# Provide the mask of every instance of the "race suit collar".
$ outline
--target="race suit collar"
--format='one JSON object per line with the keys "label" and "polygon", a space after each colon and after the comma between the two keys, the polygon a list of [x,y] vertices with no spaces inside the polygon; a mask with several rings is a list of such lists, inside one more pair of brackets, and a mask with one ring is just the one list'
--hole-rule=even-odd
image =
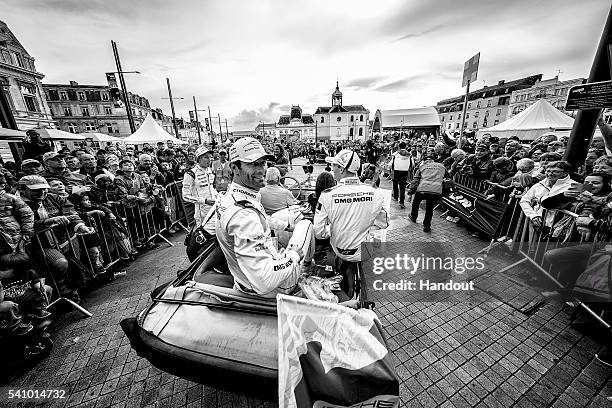
{"label": "race suit collar", "polygon": [[228,188],[228,193],[232,195],[237,201],[246,200],[254,202],[260,202],[260,195],[259,191],[240,185],[236,183],[232,182]]}
{"label": "race suit collar", "polygon": [[200,163],[196,164],[196,167],[200,170],[204,172],[205,172],[209,171],[210,167],[210,166],[205,168],[199,165],[199,164]]}

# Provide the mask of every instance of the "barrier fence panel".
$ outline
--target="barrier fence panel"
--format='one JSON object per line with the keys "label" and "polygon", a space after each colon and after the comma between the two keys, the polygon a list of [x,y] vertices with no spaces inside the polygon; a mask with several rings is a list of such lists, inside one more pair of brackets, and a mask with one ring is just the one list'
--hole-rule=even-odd
{"label": "barrier fence panel", "polygon": [[182,181],[176,181],[165,186],[165,193],[168,200],[168,211],[170,214],[171,223],[170,228],[178,226],[188,233],[186,214],[184,203],[182,197]]}
{"label": "barrier fence panel", "polygon": [[[596,313],[590,305],[584,302],[580,295],[573,288],[574,282],[564,283],[569,278],[561,275],[561,269],[555,273],[552,262],[555,258],[556,250],[572,249],[581,246],[585,249],[585,254],[589,254],[584,264],[589,265],[592,255],[600,248],[608,244],[603,236],[594,233],[592,242],[584,241],[584,235],[577,241],[571,241],[571,236],[576,226],[577,214],[564,210],[549,210],[544,212],[541,218],[542,222],[542,227],[535,226],[533,221],[522,213],[513,237],[512,251],[522,258],[499,271],[501,273],[511,269],[525,262],[530,263],[550,281],[558,291],[562,292],[569,296],[574,304],[585,311],[608,330],[612,328],[603,318],[600,314]],[[610,275],[606,272],[608,280],[608,285],[612,285]],[[583,273],[585,271],[579,270],[574,272]],[[566,235],[562,235],[564,231]]]}
{"label": "barrier fence panel", "polygon": [[[45,269],[46,275],[49,279],[54,291],[56,298],[49,303],[49,307],[60,303],[66,303],[70,306],[86,316],[90,318],[93,314],[71,299],[65,296],[64,286],[68,277],[68,270],[64,271],[65,276],[58,280],[55,272],[49,264],[48,256],[52,254],[47,250],[53,250],[57,251],[61,254],[65,254],[64,249],[69,247],[72,252],[72,255],[76,257],[76,252],[73,243],[78,238],[75,236],[71,236],[66,226],[52,226],[37,232],[33,237],[33,251],[39,252],[37,258],[42,261],[40,265]],[[56,228],[60,228],[65,236],[67,241],[60,242],[55,231]],[[58,253],[54,253],[53,256],[57,257]]]}

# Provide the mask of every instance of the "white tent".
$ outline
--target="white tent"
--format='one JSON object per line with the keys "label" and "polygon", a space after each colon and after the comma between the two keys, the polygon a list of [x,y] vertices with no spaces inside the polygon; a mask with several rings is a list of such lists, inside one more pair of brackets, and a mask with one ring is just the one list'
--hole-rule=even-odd
{"label": "white tent", "polygon": [[188,143],[176,138],[164,130],[153,118],[149,113],[138,130],[128,137],[122,140],[124,143],[129,144],[138,145],[146,143],[152,143],[172,141],[175,144],[185,144]]}
{"label": "white tent", "polygon": [[67,132],[57,129],[35,129],[40,135],[42,139],[63,140],[69,140],[73,141],[78,140],[84,140],[85,138],[84,136]]}
{"label": "white tent", "polygon": [[81,133],[80,135],[86,138],[92,138],[94,141],[99,142],[118,142],[123,143],[124,139],[108,135],[108,134],[93,132],[88,132],[86,133]]}
{"label": "white tent", "polygon": [[392,110],[376,110],[373,126],[375,131],[384,130],[398,130],[402,129],[407,130],[413,128],[435,128],[441,125],[436,109],[433,107],[425,107],[421,108],[404,109]]}
{"label": "white tent", "polygon": [[497,125],[477,131],[477,137],[481,138],[483,134],[488,134],[499,137],[509,137],[514,135],[518,136],[521,140],[534,140],[541,135],[548,132],[553,133],[558,133],[555,131],[567,131],[572,129],[573,125],[574,119],[555,108],[548,101],[541,99],[520,113]]}

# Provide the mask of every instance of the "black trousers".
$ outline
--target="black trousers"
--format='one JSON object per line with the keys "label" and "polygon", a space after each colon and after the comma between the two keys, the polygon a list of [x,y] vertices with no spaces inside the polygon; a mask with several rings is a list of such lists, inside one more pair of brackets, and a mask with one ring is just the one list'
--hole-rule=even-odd
{"label": "black trousers", "polygon": [[399,201],[399,203],[403,205],[405,200],[405,193],[408,175],[408,171],[394,171],[393,176],[393,197]]}
{"label": "black trousers", "polygon": [[433,215],[433,210],[435,206],[440,198],[440,194],[435,193],[423,192],[416,192],[413,199],[411,211],[411,219],[416,220],[418,216],[421,201],[425,200],[425,214],[423,222],[423,227],[431,227],[431,222]]}

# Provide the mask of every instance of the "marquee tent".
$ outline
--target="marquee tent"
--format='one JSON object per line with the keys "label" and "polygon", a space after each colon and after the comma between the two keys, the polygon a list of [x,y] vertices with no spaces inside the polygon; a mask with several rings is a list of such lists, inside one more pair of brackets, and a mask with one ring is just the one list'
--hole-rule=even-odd
{"label": "marquee tent", "polygon": [[154,143],[171,141],[180,145],[188,143],[179,139],[178,139],[164,130],[153,118],[149,113],[138,130],[128,137],[122,140],[124,143],[136,145],[147,143]]}
{"label": "marquee tent", "polygon": [[25,136],[25,132],[23,131],[15,130],[7,128],[0,127],[0,139],[4,140],[7,139],[21,139]]}
{"label": "marquee tent", "polygon": [[86,133],[81,133],[80,135],[86,138],[92,138],[94,141],[99,142],[118,142],[123,143],[124,139],[112,136],[107,134],[94,132],[88,132]]}
{"label": "marquee tent", "polygon": [[541,99],[520,113],[497,125],[477,131],[477,137],[480,138],[487,133],[493,136],[500,137],[509,137],[514,135],[518,136],[521,140],[534,140],[541,135],[547,132],[558,133],[555,131],[560,131],[566,134],[573,126],[574,119],[558,110],[545,100]]}
{"label": "marquee tent", "polygon": [[69,141],[84,140],[85,138],[84,136],[67,132],[57,129],[48,129],[42,128],[44,129],[35,129],[40,135],[42,139],[46,139],[59,140]]}
{"label": "marquee tent", "polygon": [[421,108],[406,109],[390,110],[376,110],[373,126],[373,131],[387,131],[391,130],[395,131],[402,130],[415,129],[438,130],[441,124],[435,107],[425,107]]}

